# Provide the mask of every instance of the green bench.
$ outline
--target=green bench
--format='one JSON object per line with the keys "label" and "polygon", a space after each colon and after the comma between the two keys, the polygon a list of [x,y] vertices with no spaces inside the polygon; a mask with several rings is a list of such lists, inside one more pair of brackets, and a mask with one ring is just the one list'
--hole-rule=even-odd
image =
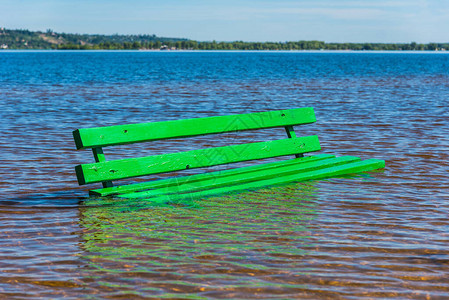
{"label": "green bench", "polygon": [[[322,150],[317,136],[297,137],[292,126],[316,122],[313,108],[294,109],[235,115],[188,119],[80,129],[74,131],[73,135],[77,149],[92,149],[95,163],[82,164],[75,167],[77,178],[80,185],[95,183],[102,183],[103,188],[91,190],[88,194],[96,196],[111,196],[126,198],[142,198],[162,201],[203,197],[282,184],[294,181],[313,180],[384,168],[386,163],[382,160],[372,159],[361,161],[359,157],[349,156],[336,157],[329,154],[305,156],[302,154]],[[280,127],[285,129],[288,138],[263,142],[256,142],[134,158],[106,161],[103,151],[103,147],[169,139],[269,128]],[[148,182],[114,186],[113,181],[129,178],[190,169],[208,167],[245,161],[265,159],[290,155],[290,159],[218,171],[208,172],[180,177],[152,180]]]}

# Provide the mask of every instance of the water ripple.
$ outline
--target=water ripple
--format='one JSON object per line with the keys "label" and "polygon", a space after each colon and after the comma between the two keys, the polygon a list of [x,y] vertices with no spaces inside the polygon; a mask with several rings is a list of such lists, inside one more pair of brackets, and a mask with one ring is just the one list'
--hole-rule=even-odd
{"label": "water ripple", "polygon": [[[0,141],[0,225],[3,236],[0,242],[0,296],[11,298],[182,298],[257,298],[362,299],[385,298],[448,299],[449,190],[448,137],[449,56],[443,54],[262,52],[258,53],[171,52],[0,52],[0,129],[3,137]],[[172,203],[158,203],[87,197],[87,188],[77,186],[72,166],[93,161],[88,151],[75,151],[71,131],[77,128],[303,107],[315,107],[318,123],[295,128],[302,135],[318,134],[324,153],[386,159],[386,170],[317,181],[298,183],[212,198]],[[207,137],[149,143],[105,149],[108,159],[172,152],[235,143],[284,138],[283,130],[272,130],[225,135],[213,140]]]}

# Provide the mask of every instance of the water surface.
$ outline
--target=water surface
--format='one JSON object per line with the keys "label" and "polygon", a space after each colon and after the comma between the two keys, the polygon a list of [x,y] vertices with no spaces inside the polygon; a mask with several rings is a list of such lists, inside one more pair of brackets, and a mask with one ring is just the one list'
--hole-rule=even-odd
{"label": "water surface", "polygon": [[[2,235],[0,242],[0,296],[12,298],[140,298],[310,298],[349,299],[396,298],[437,299],[449,297],[449,205],[448,140],[449,56],[445,54],[421,53],[210,52],[16,52],[0,51],[0,192],[0,224]],[[78,128],[304,107],[315,107],[318,123],[295,128],[299,135],[319,135],[324,153],[386,159],[386,170],[322,180],[298,183],[168,205],[153,205],[145,201],[116,201],[87,198],[88,187],[77,187],[73,166],[93,161],[89,151],[75,151],[71,131]],[[284,130],[246,132],[219,137],[145,143],[141,145],[105,148],[107,158],[131,157],[245,142],[284,138]]]}

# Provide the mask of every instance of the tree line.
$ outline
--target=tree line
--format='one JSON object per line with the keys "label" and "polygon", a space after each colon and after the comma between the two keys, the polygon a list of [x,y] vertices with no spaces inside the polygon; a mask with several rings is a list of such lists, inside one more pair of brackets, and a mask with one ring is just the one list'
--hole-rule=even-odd
{"label": "tree line", "polygon": [[15,30],[0,28],[0,46],[4,49],[126,49],[138,49],[143,44],[158,41],[162,43],[177,41],[187,41],[187,39],[170,38],[147,34],[137,35],[122,35],[116,34],[112,35],[84,34],[57,33],[50,29],[45,32],[24,30],[23,29]]}
{"label": "tree line", "polygon": [[101,50],[285,50],[289,51],[294,50],[350,50],[361,51],[365,50],[370,51],[424,51],[449,50],[449,43],[439,43],[419,44],[414,42],[410,43],[328,43],[321,41],[273,42],[245,42],[241,41],[231,42],[201,42],[188,40],[190,41],[167,41],[163,42],[159,41],[143,42],[126,42],[122,43],[106,42],[91,45],[69,44],[63,44],[53,47],[53,49],[68,49]]}
{"label": "tree line", "polygon": [[56,33],[49,29],[45,32],[24,30],[11,30],[0,28],[0,47],[3,49],[44,49],[67,50],[187,50],[355,50],[360,51],[367,50],[384,51],[419,50],[424,51],[449,50],[449,43],[431,43],[425,44],[413,42],[409,43],[327,43],[323,41],[299,41],[277,42],[252,42],[236,41],[230,42],[202,41],[174,38],[159,37],[155,35],[100,35],[78,34]]}

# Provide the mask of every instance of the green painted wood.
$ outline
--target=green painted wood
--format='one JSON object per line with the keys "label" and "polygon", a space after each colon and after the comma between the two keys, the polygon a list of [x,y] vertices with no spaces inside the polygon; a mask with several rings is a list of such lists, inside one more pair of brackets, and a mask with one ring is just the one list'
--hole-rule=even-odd
{"label": "green painted wood", "polygon": [[97,148],[92,148],[92,152],[95,160],[97,162],[104,162],[106,161],[104,153],[102,147],[95,147]]}
{"label": "green painted wood", "polygon": [[129,194],[121,195],[118,197],[133,198],[153,197],[155,196],[167,194],[173,194],[189,192],[194,192],[207,189],[213,189],[221,187],[228,187],[232,189],[232,186],[249,182],[269,179],[281,176],[293,175],[299,173],[322,169],[343,164],[347,164],[351,162],[360,161],[360,158],[352,156],[342,156],[344,157],[333,158],[317,161],[303,163],[294,165],[280,166],[274,169],[260,170],[244,174],[236,174],[224,177],[219,177],[211,176],[200,181],[194,182],[193,183],[189,182],[175,186],[171,186],[142,192],[136,192]]}
{"label": "green painted wood", "polygon": [[[95,147],[97,148],[92,148],[93,155],[96,162],[104,162],[106,161],[104,153],[102,147]],[[112,181],[104,181],[102,182],[103,188],[106,188],[113,187],[113,185]]]}
{"label": "green painted wood", "polygon": [[185,152],[175,153],[138,158],[110,161],[99,163],[79,165],[75,167],[79,185],[104,181],[109,181],[140,176],[194,168],[206,167],[244,161],[261,159],[280,156],[316,151],[321,150],[317,136],[304,137],[236,145],[195,150]]}
{"label": "green painted wood", "polygon": [[199,181],[213,177],[219,179],[238,174],[245,175],[253,172],[265,170],[266,171],[276,169],[280,167],[295,165],[299,165],[305,163],[314,162],[336,157],[334,155],[326,154],[320,154],[312,156],[307,156],[303,158],[293,159],[260,164],[245,167],[223,170],[187,176],[164,179],[141,183],[118,186],[116,186],[109,188],[96,189],[89,192],[91,196],[105,196],[117,194],[121,194],[151,189],[164,188],[186,184],[193,184]]}
{"label": "green painted wood", "polygon": [[175,194],[158,196],[150,198],[145,197],[142,199],[147,199],[150,201],[172,201],[198,199],[223,194],[258,189],[269,186],[284,184],[292,182],[296,182],[321,179],[339,176],[347,174],[356,173],[378,169],[385,167],[385,161],[376,159],[369,159],[364,161],[352,162],[346,164],[305,172],[301,172],[291,175],[283,176],[236,185],[189,193],[183,194]]}
{"label": "green painted wood", "polygon": [[[288,138],[296,138],[297,136],[294,130],[293,126],[285,126],[285,128]],[[302,154],[295,154],[295,157],[298,158],[305,156]]]}
{"label": "green painted wood", "polygon": [[285,128],[288,138],[295,138],[297,137],[295,132],[293,126],[285,126]]}
{"label": "green painted wood", "polygon": [[74,131],[73,134],[77,149],[99,147],[165,139],[195,136],[245,130],[297,125],[311,123],[316,121],[313,108],[302,108],[236,115],[212,117],[188,119],[171,121],[143,123],[102,127],[79,129]]}

